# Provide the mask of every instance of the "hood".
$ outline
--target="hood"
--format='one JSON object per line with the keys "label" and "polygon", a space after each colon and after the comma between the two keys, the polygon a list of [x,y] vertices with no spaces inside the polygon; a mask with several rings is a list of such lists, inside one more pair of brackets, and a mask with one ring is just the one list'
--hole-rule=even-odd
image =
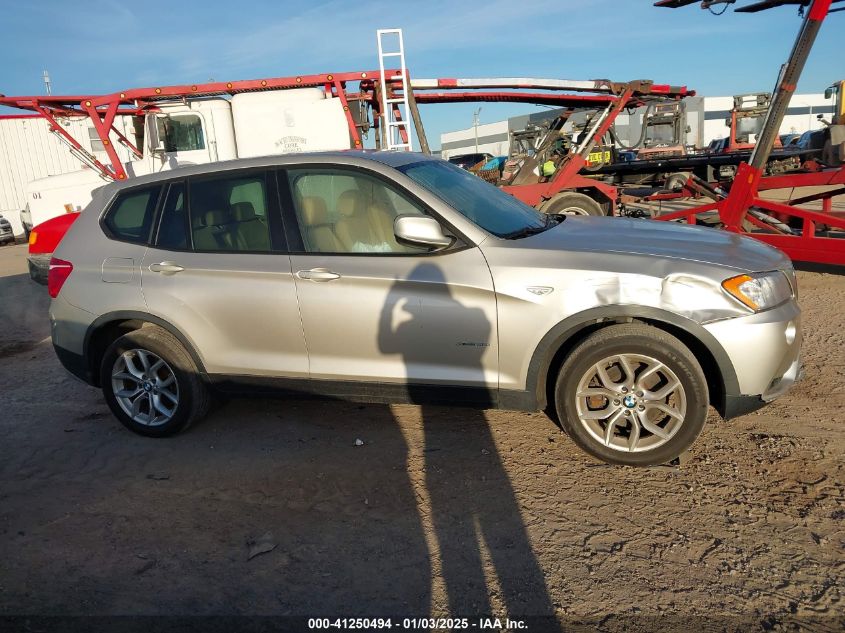
{"label": "hood", "polygon": [[556,227],[532,237],[513,242],[525,248],[587,252],[631,254],[704,263],[746,272],[756,272],[791,267],[791,261],[782,251],[756,240],[723,230],[682,224],[641,219],[606,217],[569,216]]}

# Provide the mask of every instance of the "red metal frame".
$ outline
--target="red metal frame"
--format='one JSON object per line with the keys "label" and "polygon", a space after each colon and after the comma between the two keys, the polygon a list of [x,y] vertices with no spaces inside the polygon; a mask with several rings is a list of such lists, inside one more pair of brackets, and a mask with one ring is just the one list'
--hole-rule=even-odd
{"label": "red metal frame", "polygon": [[[843,194],[843,187],[829,191],[791,199],[787,205],[760,197],[760,191],[800,187],[845,185],[845,166],[806,173],[800,173],[763,177],[763,170],[773,147],[790,98],[795,89],[804,65],[817,33],[831,9],[832,0],[808,0],[811,4],[798,35],[789,59],[781,72],[762,131],[748,163],[740,164],[728,195],[708,204],[660,216],[654,219],[665,221],[684,219],[689,223],[695,223],[698,214],[717,211],[725,229],[750,236],[782,249],[794,260],[799,261],[845,266],[845,237],[830,237],[830,230],[845,231],[845,219],[831,212],[833,196]],[[750,214],[750,210],[759,210],[778,218],[790,217],[800,220],[801,226],[800,234],[788,233],[781,228],[783,224],[765,222],[755,214]],[[693,0],[662,0],[655,5],[673,8],[693,4]],[[808,210],[795,205],[818,200],[822,200],[822,212]],[[825,235],[819,233],[820,224],[828,228]]]}
{"label": "red metal frame", "polygon": [[[112,134],[139,158],[142,153],[114,126],[117,116],[138,116],[157,111],[161,102],[200,97],[231,95],[246,92],[318,87],[341,101],[353,147],[362,147],[361,135],[351,110],[350,102],[365,101],[371,106],[376,127],[384,115],[381,111],[381,75],[379,71],[365,71],[133,89],[105,95],[40,96],[0,97],[0,104],[34,111],[48,122],[77,155],[107,178],[118,180],[127,179],[127,174],[111,139]],[[515,78],[412,80],[404,82],[412,88],[415,103],[427,104],[484,101],[520,102],[553,105],[572,111],[586,109],[599,111],[599,119],[588,137],[563,158],[554,177],[549,182],[505,187],[508,192],[533,205],[539,205],[565,190],[585,190],[598,193],[595,197],[616,203],[618,194],[616,187],[580,174],[592,149],[611,128],[616,117],[626,108],[638,106],[651,99],[679,99],[696,94],[684,86],[657,84],[644,80],[624,83],[605,80],[572,81],[566,80]],[[57,121],[57,117],[86,117],[90,119],[109,158],[110,165],[105,165],[92,155]],[[386,70],[385,75],[388,97],[402,96],[401,70]],[[415,105],[410,112],[416,125],[419,118]],[[400,125],[403,141],[407,141],[407,127]],[[349,89],[349,84],[358,84],[358,93]],[[398,116],[398,105],[393,102],[394,114]]]}
{"label": "red metal frame", "polygon": [[[103,95],[39,96],[0,97],[0,105],[31,110],[47,120],[52,130],[57,133],[75,150],[85,155],[87,161],[106,178],[120,180],[128,177],[111,139],[112,134],[134,154],[140,158],[141,153],[114,125],[116,117],[141,115],[156,110],[159,102],[188,98],[233,95],[244,92],[278,90],[308,87],[321,87],[327,92],[341,99],[354,147],[362,147],[361,137],[350,112],[349,101],[353,99],[372,99],[366,90],[360,93],[349,93],[346,88],[347,83],[357,83],[365,87],[381,76],[379,71],[359,71],[224,82],[140,88]],[[89,117],[109,158],[110,165],[105,165],[87,152],[81,144],[55,121],[57,117]],[[400,70],[386,70],[387,80],[399,80]]]}
{"label": "red metal frame", "polygon": [[582,95],[527,92],[510,92],[506,93],[498,92],[427,92],[425,93],[415,93],[417,103],[424,104],[466,102],[519,102],[566,107],[590,108],[603,107],[615,101],[616,97],[605,95]]}
{"label": "red metal frame", "polygon": [[[56,121],[54,112],[38,103],[35,103],[32,107],[42,117],[48,121],[51,131],[57,134],[65,140],[72,148],[81,153],[87,155],[91,164],[99,170],[101,174],[105,175],[112,178],[117,178],[118,172],[111,169],[103,164],[94,157],[88,154],[87,150],[62,126]],[[123,172],[123,167],[118,159],[119,169]]]}
{"label": "red metal frame", "polygon": [[[379,91],[381,75],[379,71],[360,71],[262,79],[132,89],[105,95],[40,96],[0,97],[0,104],[35,111],[49,122],[52,129],[104,177],[117,180],[125,179],[127,174],[111,139],[112,134],[138,157],[142,154],[114,125],[116,117],[141,115],[156,110],[159,103],[168,100],[236,94],[242,92],[318,87],[341,100],[354,148],[363,147],[361,137],[350,110],[350,101],[365,100],[372,105],[375,117],[381,117]],[[681,98],[696,94],[685,87],[641,81],[625,83],[606,80],[570,81],[565,80],[516,78],[464,79],[446,78],[433,80],[409,80],[417,103],[427,104],[478,101],[525,102],[583,109],[607,109],[609,113],[584,152],[566,157],[566,163],[549,183],[521,186],[510,191],[522,199],[537,204],[564,189],[585,188],[600,190],[611,202],[616,200],[617,188],[579,175],[591,147],[605,134],[623,108],[639,105],[647,98]],[[111,165],[105,165],[93,156],[56,121],[56,117],[89,117],[108,156]],[[401,96],[401,70],[385,70],[390,96]],[[346,86],[357,82],[360,91],[351,93]],[[399,126],[403,141],[407,143],[407,127]],[[398,104],[394,104],[394,115],[399,116]],[[570,94],[589,91],[595,94]],[[523,89],[543,90],[529,92]]]}

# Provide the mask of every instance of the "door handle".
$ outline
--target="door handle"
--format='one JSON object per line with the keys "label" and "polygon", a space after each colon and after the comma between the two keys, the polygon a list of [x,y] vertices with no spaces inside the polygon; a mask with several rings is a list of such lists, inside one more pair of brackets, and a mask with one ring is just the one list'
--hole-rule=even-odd
{"label": "door handle", "polygon": [[341,275],[325,268],[314,268],[316,269],[305,270],[301,270],[296,273],[298,278],[317,282],[325,282],[337,279],[341,277]]}
{"label": "door handle", "polygon": [[156,272],[169,275],[177,273],[182,271],[185,269],[183,267],[178,265],[173,262],[166,261],[164,262],[157,263],[149,265],[149,270],[152,272]]}

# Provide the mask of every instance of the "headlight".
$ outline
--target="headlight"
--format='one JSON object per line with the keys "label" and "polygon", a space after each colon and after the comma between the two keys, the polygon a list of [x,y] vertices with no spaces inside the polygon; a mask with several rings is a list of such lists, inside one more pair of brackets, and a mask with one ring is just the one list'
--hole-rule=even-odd
{"label": "headlight", "polygon": [[733,277],[722,282],[722,286],[726,292],[752,310],[756,312],[774,307],[790,299],[793,295],[792,288],[785,274],[780,271],[771,271],[773,272],[746,274]]}

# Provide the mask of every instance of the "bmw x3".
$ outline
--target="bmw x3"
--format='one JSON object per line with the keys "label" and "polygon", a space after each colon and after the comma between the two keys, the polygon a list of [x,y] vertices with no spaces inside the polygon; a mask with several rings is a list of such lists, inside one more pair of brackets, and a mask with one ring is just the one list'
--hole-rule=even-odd
{"label": "bmw x3", "polygon": [[213,392],[236,394],[261,392],[378,402],[430,403],[549,412],[579,447],[606,462],[630,465],[665,464],[687,449],[701,433],[710,405],[725,419],[752,411],[784,393],[799,378],[801,335],[795,278],[790,260],[781,252],[758,241],[720,230],[637,219],[542,214],[446,161],[411,153],[340,152],[266,157],[182,168],[101,187],[55,251],[48,277],[53,345],[62,364],[77,377],[100,388],[114,415],[131,430],[151,437],[179,433],[208,412]]}

